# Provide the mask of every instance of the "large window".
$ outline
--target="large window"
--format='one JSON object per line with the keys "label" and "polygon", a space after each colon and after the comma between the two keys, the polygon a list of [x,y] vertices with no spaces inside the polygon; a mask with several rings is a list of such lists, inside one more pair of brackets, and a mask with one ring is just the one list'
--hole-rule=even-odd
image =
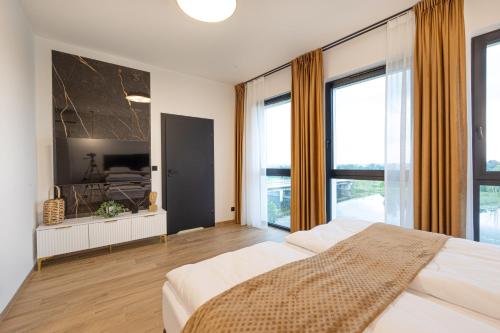
{"label": "large window", "polygon": [[266,151],[267,170],[266,168],[267,180],[267,208],[268,224],[272,226],[288,230],[290,229],[290,211],[291,189],[290,169],[291,163],[291,109],[290,94],[286,94],[265,101],[266,131],[267,140]]}
{"label": "large window", "polygon": [[473,135],[474,163],[474,230],[475,240],[489,243],[500,244],[500,30],[473,38],[473,80],[472,84],[473,102],[473,125],[474,131]]}
{"label": "large window", "polygon": [[385,126],[385,67],[380,67],[375,69],[331,82],[326,85],[326,130],[327,140],[326,144],[327,152],[327,211],[329,219],[340,217],[358,218],[373,221],[384,221],[384,190]]}

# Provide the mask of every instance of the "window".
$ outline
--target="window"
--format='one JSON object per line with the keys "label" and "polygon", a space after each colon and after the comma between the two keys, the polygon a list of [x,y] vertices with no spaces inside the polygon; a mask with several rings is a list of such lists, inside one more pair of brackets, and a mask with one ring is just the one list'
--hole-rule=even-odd
{"label": "window", "polygon": [[290,94],[286,94],[265,101],[266,130],[267,140],[266,146],[267,164],[266,174],[267,176],[267,208],[268,224],[272,226],[287,230],[290,230],[290,211],[291,189],[290,167],[291,165],[291,107]]}
{"label": "window", "polygon": [[373,221],[384,221],[384,204],[385,113],[385,67],[380,67],[375,69],[331,82],[326,85],[326,130],[327,140],[326,144],[327,176],[327,211],[328,219],[339,217],[345,217],[356,218]]}
{"label": "window", "polygon": [[477,241],[500,244],[500,105],[500,30],[473,38],[472,44],[473,50],[473,82],[472,86],[473,120],[474,192],[474,237]]}

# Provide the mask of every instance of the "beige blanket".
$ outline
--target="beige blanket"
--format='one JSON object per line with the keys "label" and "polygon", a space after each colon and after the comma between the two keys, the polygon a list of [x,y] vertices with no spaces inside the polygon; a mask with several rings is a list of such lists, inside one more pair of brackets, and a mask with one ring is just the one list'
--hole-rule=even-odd
{"label": "beige blanket", "polygon": [[449,237],[441,235],[401,228],[384,224],[374,224],[363,231],[339,243],[328,250],[315,256],[283,266],[242,283],[215,297],[203,305],[191,316],[184,329],[183,333],[202,332],[350,332],[361,332],[405,289],[418,273],[439,251]]}

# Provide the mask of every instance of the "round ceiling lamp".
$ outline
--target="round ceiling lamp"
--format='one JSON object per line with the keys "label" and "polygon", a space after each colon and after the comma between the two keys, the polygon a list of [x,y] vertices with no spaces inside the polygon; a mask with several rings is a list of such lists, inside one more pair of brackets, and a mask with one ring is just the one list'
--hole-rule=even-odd
{"label": "round ceiling lamp", "polygon": [[225,20],[232,16],[236,9],[236,0],[177,0],[179,7],[189,16],[197,20],[204,22],[220,22]]}

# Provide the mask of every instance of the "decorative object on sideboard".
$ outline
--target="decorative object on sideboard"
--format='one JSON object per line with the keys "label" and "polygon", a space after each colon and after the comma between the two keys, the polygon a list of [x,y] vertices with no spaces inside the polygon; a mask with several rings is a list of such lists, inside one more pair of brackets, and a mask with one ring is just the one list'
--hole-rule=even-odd
{"label": "decorative object on sideboard", "polygon": [[149,208],[149,212],[156,212],[158,209],[158,207],[156,203],[157,197],[158,196],[157,192],[150,192],[149,197],[150,204]]}
{"label": "decorative object on sideboard", "polygon": [[114,201],[106,201],[101,204],[99,208],[96,212],[96,215],[106,218],[111,218],[116,216],[122,213],[126,212],[126,210],[124,206]]}
{"label": "decorative object on sideboard", "polygon": [[48,195],[49,199],[44,202],[43,207],[43,223],[48,225],[52,225],[62,223],[65,217],[65,204],[64,199],[61,198],[61,193],[60,188],[56,185],[57,193],[57,198],[50,199],[50,189]]}

